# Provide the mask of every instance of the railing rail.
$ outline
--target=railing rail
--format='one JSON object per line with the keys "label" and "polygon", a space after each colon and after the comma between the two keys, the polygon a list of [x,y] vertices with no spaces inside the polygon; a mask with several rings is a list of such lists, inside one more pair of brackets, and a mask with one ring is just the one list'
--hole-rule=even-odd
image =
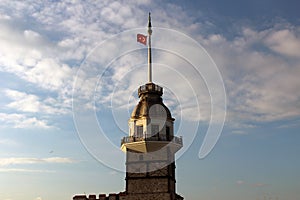
{"label": "railing rail", "polygon": [[157,136],[149,136],[148,138],[146,134],[145,136],[141,137],[133,136],[129,136],[122,138],[121,143],[122,146],[125,143],[137,142],[142,141],[169,141],[178,144],[182,145],[183,144],[182,139],[182,137],[172,136],[166,137],[168,136],[163,135]]}

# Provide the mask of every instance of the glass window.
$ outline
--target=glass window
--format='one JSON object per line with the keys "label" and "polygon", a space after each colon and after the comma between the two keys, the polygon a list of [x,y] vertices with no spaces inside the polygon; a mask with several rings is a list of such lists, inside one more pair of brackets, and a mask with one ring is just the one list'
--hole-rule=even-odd
{"label": "glass window", "polygon": [[151,125],[151,134],[152,136],[157,134],[158,136],[159,132],[159,125]]}
{"label": "glass window", "polygon": [[143,137],[143,126],[138,126],[136,127],[137,129],[137,137]]}

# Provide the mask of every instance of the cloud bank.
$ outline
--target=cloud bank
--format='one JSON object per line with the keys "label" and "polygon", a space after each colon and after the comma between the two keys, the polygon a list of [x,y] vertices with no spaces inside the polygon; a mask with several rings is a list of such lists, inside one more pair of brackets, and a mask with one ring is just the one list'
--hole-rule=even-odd
{"label": "cloud bank", "polygon": [[[233,127],[244,127],[259,122],[268,122],[293,119],[299,117],[300,82],[298,78],[300,71],[299,64],[300,32],[298,27],[287,22],[274,23],[272,27],[257,30],[246,25],[237,30],[234,37],[229,38],[223,34],[210,31],[215,25],[213,21],[207,21],[200,12],[197,19],[184,11],[180,6],[169,3],[162,5],[158,1],[130,2],[121,1],[117,2],[103,1],[99,2],[89,1],[69,1],[59,2],[37,1],[33,2],[7,1],[1,1],[0,34],[1,53],[0,58],[0,70],[3,75],[9,74],[13,76],[15,81],[22,80],[29,87],[8,85],[2,89],[7,98],[6,102],[1,102],[5,109],[1,109],[2,123],[9,124],[13,127],[39,127],[50,128],[55,120],[55,115],[63,115],[70,116],[72,89],[74,78],[81,62],[98,43],[122,31],[146,26],[146,15],[145,8],[150,5],[154,8],[152,13],[154,26],[170,27],[187,34],[203,45],[218,65],[226,88],[228,107],[227,124]],[[138,70],[131,74],[125,76],[128,66],[137,65],[145,56],[144,52],[121,58],[112,64],[119,67],[111,67],[107,77],[106,88],[97,87],[99,94],[95,94],[95,89],[81,88],[86,94],[87,99],[96,97],[97,102],[100,107],[109,107],[112,101],[112,97],[118,97],[114,105],[128,105],[129,100],[123,90],[116,90],[119,81],[127,82],[128,90],[133,91],[142,83],[143,71]],[[210,111],[210,97],[204,84],[192,80],[193,72],[184,72],[189,77],[193,87],[201,87],[203,92],[201,96],[200,113],[189,118],[204,121],[209,121]],[[160,63],[169,63],[170,67],[184,74],[181,64],[186,65],[168,54],[159,51],[153,59]],[[183,91],[176,94],[183,97],[187,100],[180,106],[190,113],[196,105],[188,101],[192,96],[188,93],[184,93],[186,85],[178,84],[178,91]],[[99,69],[106,68],[100,62],[91,69],[91,73],[95,72],[94,76],[80,81],[85,82],[92,82],[98,79],[101,74],[96,74]],[[165,68],[166,72],[161,70],[156,76],[158,82],[165,80],[173,81],[171,76],[165,76],[171,71]],[[166,101],[170,106],[174,105],[173,112],[179,117],[180,113],[174,102]],[[45,116],[52,116],[50,120],[32,115],[40,111]],[[188,51],[192,49],[174,40],[173,45],[180,45]],[[159,33],[153,33],[153,40],[160,41]],[[86,105],[87,109],[94,109],[94,105]],[[129,106],[134,105],[136,101],[135,97]],[[112,53],[113,48],[107,50],[108,55]],[[166,93],[165,99],[173,99]],[[100,55],[101,59],[105,59],[106,55]],[[128,110],[128,106],[122,107]]]}

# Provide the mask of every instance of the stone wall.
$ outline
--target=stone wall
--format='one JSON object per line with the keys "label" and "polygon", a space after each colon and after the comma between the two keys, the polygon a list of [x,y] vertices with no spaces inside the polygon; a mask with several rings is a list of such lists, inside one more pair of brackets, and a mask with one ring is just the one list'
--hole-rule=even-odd
{"label": "stone wall", "polygon": [[129,182],[128,185],[127,192],[131,194],[132,193],[157,193],[168,192],[168,180],[166,179],[162,179],[156,178],[158,179],[152,178],[154,179],[134,179],[130,180],[130,184]]}

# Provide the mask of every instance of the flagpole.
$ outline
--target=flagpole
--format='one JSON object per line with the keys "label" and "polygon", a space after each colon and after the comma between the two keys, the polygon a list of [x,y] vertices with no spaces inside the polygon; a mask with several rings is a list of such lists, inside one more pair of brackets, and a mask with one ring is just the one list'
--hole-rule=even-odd
{"label": "flagpole", "polygon": [[152,28],[151,23],[151,14],[149,11],[148,24],[148,39],[149,37],[148,42],[148,82],[151,83],[152,83],[152,62],[151,47],[151,39],[152,31],[151,26]]}

